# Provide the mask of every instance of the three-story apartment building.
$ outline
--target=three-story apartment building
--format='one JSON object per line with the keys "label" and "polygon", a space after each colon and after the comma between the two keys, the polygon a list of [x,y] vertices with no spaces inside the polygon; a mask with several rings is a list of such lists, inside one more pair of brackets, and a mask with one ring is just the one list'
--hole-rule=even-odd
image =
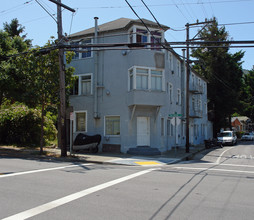
{"label": "three-story apartment building", "polygon": [[[95,19],[95,27],[70,35],[71,45],[103,44],[108,47],[81,48],[75,55],[71,65],[75,67],[75,75],[77,79],[69,102],[73,106],[74,124],[74,137],[79,133],[84,133],[89,135],[100,134],[103,139],[99,150],[106,151],[113,151],[126,153],[128,149],[138,146],[150,146],[163,152],[169,150],[174,146],[185,146],[186,116],[186,74],[184,61],[170,48],[161,47],[159,43],[165,42],[164,34],[169,27],[165,26],[159,27],[156,23],[143,19],[149,30],[138,20],[123,18],[97,26],[97,18]],[[190,144],[199,144],[211,136],[210,131],[210,124],[207,117],[207,81],[192,70],[190,80]],[[142,47],[135,48],[126,46],[110,47],[111,44],[119,43],[148,43]]]}

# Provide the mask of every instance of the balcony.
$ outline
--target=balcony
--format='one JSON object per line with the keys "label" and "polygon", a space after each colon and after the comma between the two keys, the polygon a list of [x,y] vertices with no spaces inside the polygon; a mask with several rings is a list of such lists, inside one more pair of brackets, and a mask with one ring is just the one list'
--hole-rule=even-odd
{"label": "balcony", "polygon": [[127,93],[127,102],[128,106],[137,105],[156,106],[163,106],[165,103],[166,96],[165,92],[160,91],[142,90],[132,90]]}
{"label": "balcony", "polygon": [[203,85],[197,84],[199,83],[193,84],[191,82],[190,86],[189,91],[195,94],[202,94],[204,92],[204,88]]}
{"label": "balcony", "polygon": [[203,111],[200,109],[194,108],[196,109],[190,109],[190,110],[189,114],[190,118],[202,118],[203,116]]}

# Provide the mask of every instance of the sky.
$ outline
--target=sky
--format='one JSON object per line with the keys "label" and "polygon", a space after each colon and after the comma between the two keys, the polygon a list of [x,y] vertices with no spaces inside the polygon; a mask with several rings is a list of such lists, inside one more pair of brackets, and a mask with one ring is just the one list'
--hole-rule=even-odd
{"label": "sky", "polygon": [[[171,27],[165,34],[167,42],[186,41],[186,34],[185,25],[188,23],[204,22],[206,18],[209,19],[215,17],[220,25],[224,25],[229,34],[229,38],[237,41],[250,40],[254,40],[254,18],[253,14],[254,8],[254,0],[143,0],[147,5],[159,23]],[[52,35],[57,37],[57,26],[56,22],[52,17],[56,16],[56,5],[48,0],[0,0],[0,29],[3,29],[3,23],[10,23],[12,19],[17,18],[20,24],[25,27],[25,33],[27,33],[27,38],[32,40],[33,45],[37,45],[41,46],[45,45]],[[127,0],[62,0],[62,3],[76,10],[75,14],[67,10],[63,10],[63,32],[68,35],[74,33],[90,28],[94,26],[94,17],[99,17],[98,23],[99,25],[122,17],[134,19],[138,19],[126,2]],[[245,52],[242,65],[244,69],[251,70],[254,64],[254,47],[249,48],[235,48],[230,50],[230,54],[241,50]],[[144,6],[141,0],[128,0],[139,17],[154,21],[154,18]],[[197,33],[200,27],[190,29],[190,38],[194,37]],[[49,13],[49,14],[42,8],[44,7]],[[180,54],[181,50],[175,50]]]}

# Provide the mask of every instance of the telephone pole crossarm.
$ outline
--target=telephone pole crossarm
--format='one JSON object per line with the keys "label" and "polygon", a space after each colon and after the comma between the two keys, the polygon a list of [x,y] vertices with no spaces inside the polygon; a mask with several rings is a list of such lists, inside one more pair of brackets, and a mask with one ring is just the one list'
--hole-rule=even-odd
{"label": "telephone pole crossarm", "polygon": [[64,4],[63,4],[60,2],[56,0],[48,0],[68,10],[72,12],[77,12],[75,10],[69,7]]}

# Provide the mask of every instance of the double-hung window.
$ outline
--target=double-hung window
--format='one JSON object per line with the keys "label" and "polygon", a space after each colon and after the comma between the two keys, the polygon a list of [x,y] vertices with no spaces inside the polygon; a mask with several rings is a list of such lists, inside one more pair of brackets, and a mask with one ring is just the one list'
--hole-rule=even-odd
{"label": "double-hung window", "polygon": [[105,134],[106,136],[115,135],[120,135],[120,116],[105,116]]}
{"label": "double-hung window", "polygon": [[81,111],[83,112],[75,112],[75,132],[87,132],[87,112],[85,111]]}
{"label": "double-hung window", "polygon": [[[76,52],[75,53],[73,57],[73,59],[79,59],[79,53],[76,51],[80,49],[76,47],[72,49]],[[79,44],[79,42],[72,42],[71,45],[74,46],[78,46]]]}
{"label": "double-hung window", "polygon": [[86,39],[88,40],[84,40],[80,42],[73,42],[69,44],[77,46],[79,46],[72,49],[75,51],[75,56],[74,54],[73,59],[79,59],[92,57],[92,52],[91,47],[85,47],[86,44],[91,44],[91,39]]}
{"label": "double-hung window", "polygon": [[151,43],[151,45],[144,45],[144,47],[147,47],[152,49],[153,50],[161,50],[161,46],[160,44],[163,40],[163,32],[159,30],[152,30],[148,32],[146,29],[144,29],[134,26],[130,31],[130,43]]}
{"label": "double-hung window", "polygon": [[136,39],[136,43],[147,43],[148,41],[148,32],[144,30],[140,29],[137,29]]}
{"label": "double-hung window", "polygon": [[73,95],[92,95],[92,74],[88,73],[90,74],[86,74],[78,75],[78,76],[75,80],[72,88],[70,94]]}
{"label": "double-hung window", "polygon": [[[87,58],[92,56],[91,47],[82,47],[82,50],[84,50],[87,52],[82,52],[81,54],[81,58]],[[81,42],[82,45],[91,44],[91,39],[87,40],[85,40]]]}
{"label": "double-hung window", "polygon": [[160,50],[161,46],[160,45],[162,41],[162,34],[160,32],[156,31],[155,31],[150,32],[152,33],[151,40],[152,45],[151,43],[151,45],[152,49],[156,50]]}
{"label": "double-hung window", "polygon": [[164,71],[159,69],[155,69],[143,67],[134,67],[130,69],[129,70],[129,90],[145,90],[160,91],[164,91],[165,89],[163,85],[164,79]]}
{"label": "double-hung window", "polygon": [[80,76],[81,91],[81,95],[91,95],[92,91],[91,88],[92,88],[91,84],[92,82],[90,73],[89,75]]}
{"label": "double-hung window", "polygon": [[148,79],[149,73],[148,69],[144,69],[138,68],[136,70],[136,89],[143,90],[147,90],[148,88]]}
{"label": "double-hung window", "polygon": [[155,70],[151,70],[151,89],[153,90],[162,91],[162,71]]}

